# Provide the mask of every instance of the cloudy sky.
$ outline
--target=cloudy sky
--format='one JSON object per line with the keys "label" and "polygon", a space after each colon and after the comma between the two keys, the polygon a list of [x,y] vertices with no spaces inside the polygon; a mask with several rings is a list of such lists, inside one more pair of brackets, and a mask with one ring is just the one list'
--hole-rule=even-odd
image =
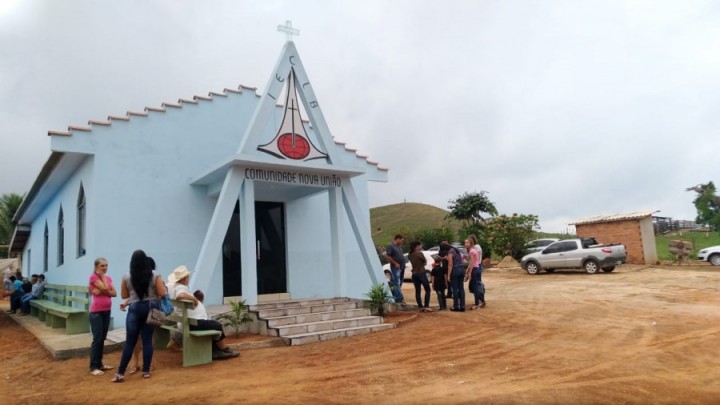
{"label": "cloudy sky", "polygon": [[677,219],[694,219],[693,194],[684,188],[718,178],[720,171],[720,4],[712,1],[532,1],[504,0],[470,1],[367,0],[359,1],[200,1],[0,0],[0,193],[26,193],[49,154],[48,132],[163,103],[240,85],[265,87],[285,39],[275,28],[289,18],[302,33],[295,41],[333,135],[390,168],[389,183],[370,185],[370,206],[417,201],[447,209],[448,201],[467,191],[486,191],[501,213],[538,214],[543,231],[564,231],[574,218],[654,209]]}

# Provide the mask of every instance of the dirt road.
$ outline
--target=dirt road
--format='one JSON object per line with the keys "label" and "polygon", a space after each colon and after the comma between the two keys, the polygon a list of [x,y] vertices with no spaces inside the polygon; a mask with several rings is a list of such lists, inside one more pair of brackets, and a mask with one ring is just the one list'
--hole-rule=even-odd
{"label": "dirt road", "polygon": [[[149,381],[132,375],[122,384],[110,384],[111,374],[94,378],[87,373],[87,359],[52,360],[34,339],[4,314],[0,315],[0,397],[3,403],[128,403],[166,403],[184,399],[192,403],[420,403],[443,404],[474,403],[720,403],[720,270],[712,267],[672,269],[658,269],[626,266],[610,274],[587,275],[578,271],[530,276],[519,270],[486,271],[488,308],[463,313],[441,312],[422,314],[391,331],[309,345],[243,351],[240,358],[183,370],[178,352],[156,351],[156,369]],[[110,353],[105,363],[118,365],[120,353]],[[411,286],[406,284],[406,297],[412,298]]]}

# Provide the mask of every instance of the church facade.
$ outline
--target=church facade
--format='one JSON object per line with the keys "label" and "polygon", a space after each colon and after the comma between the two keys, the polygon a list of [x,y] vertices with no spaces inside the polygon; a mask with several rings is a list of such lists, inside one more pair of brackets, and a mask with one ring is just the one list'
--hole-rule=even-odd
{"label": "church facade", "polygon": [[155,107],[90,123],[87,127],[70,126],[67,131],[51,131],[51,154],[15,216],[17,223],[10,250],[21,253],[23,274],[44,273],[51,284],[86,285],[96,257],[108,258],[111,277],[117,287],[128,269],[131,253],[139,248],[155,259],[164,280],[177,265],[186,265],[192,271],[191,288],[203,290],[210,306],[241,296],[248,304],[293,298],[346,297],[359,298],[384,276],[371,239],[367,181],[387,181],[387,170],[333,139],[294,44],[288,40],[262,94],[242,86]]}

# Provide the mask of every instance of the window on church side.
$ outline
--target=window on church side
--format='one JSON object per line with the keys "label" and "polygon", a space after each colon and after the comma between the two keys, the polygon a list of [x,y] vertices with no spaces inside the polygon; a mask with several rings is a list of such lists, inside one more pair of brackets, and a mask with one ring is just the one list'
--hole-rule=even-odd
{"label": "window on church side", "polygon": [[48,259],[49,239],[49,235],[47,221],[46,222],[44,232],[43,246],[44,250],[43,251],[43,272],[47,272],[48,270]]}
{"label": "window on church side", "polygon": [[60,266],[64,264],[64,219],[63,210],[61,206],[59,213],[58,220],[58,256],[57,260],[58,264],[56,265]]}
{"label": "window on church side", "polygon": [[78,199],[77,206],[77,257],[85,256],[86,251],[86,202],[84,189],[81,183]]}

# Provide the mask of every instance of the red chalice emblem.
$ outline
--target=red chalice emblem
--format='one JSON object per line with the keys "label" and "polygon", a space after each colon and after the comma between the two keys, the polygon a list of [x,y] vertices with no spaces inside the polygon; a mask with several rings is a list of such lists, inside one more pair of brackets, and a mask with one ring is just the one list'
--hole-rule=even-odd
{"label": "red chalice emblem", "polygon": [[303,159],[309,155],[310,151],[310,144],[303,136],[296,134],[286,133],[278,137],[277,144],[279,151],[285,156],[292,159]]}

